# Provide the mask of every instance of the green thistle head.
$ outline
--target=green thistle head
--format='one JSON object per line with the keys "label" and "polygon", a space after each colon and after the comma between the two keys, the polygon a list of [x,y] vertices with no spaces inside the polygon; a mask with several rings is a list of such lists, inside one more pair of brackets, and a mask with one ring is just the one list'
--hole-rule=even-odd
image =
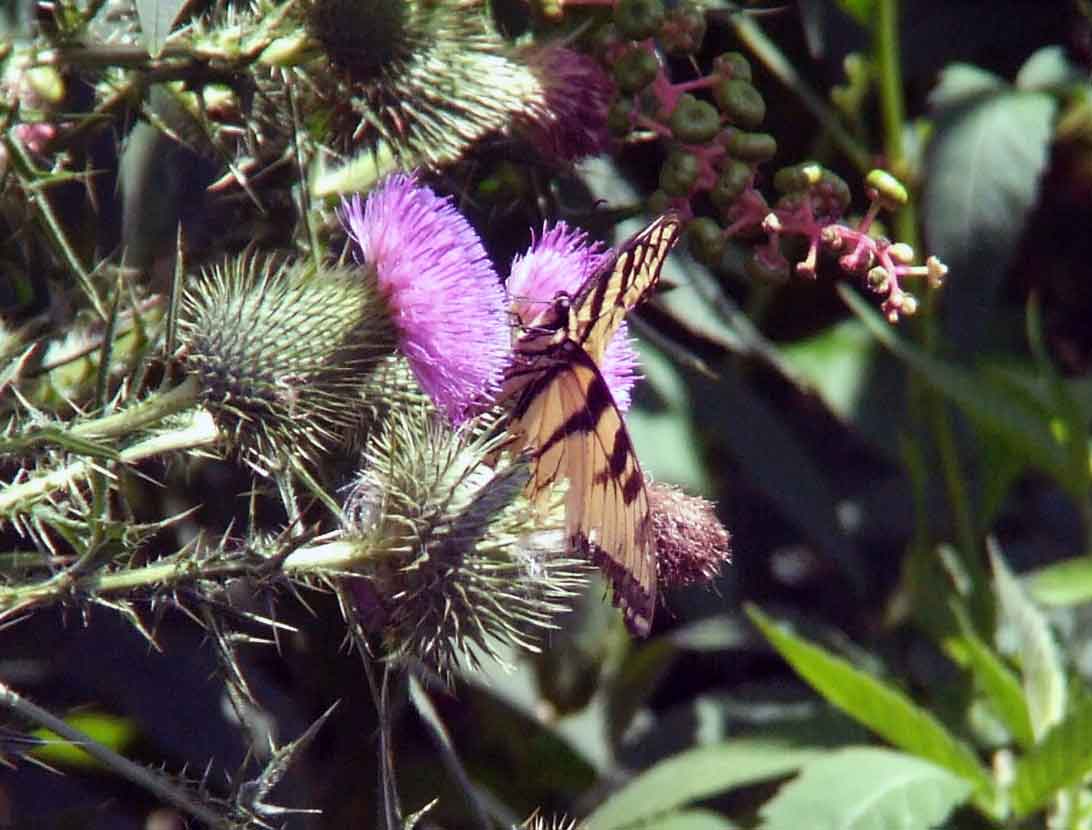
{"label": "green thistle head", "polygon": [[448,678],[460,661],[474,667],[483,656],[500,659],[500,645],[513,645],[536,650],[534,631],[554,628],[553,617],[568,609],[568,600],[584,585],[589,570],[585,562],[565,558],[564,513],[561,494],[545,513],[535,511],[523,496],[528,474],[527,464],[497,455],[502,438],[489,438],[466,429],[454,431],[424,407],[394,411],[365,454],[366,466],[344,504],[349,533],[358,535],[370,554],[358,570],[366,579],[353,582],[359,610],[367,627],[382,629],[387,653],[393,657],[414,656]]}
{"label": "green thistle head", "polygon": [[242,457],[263,470],[290,456],[309,461],[338,442],[362,419],[361,379],[389,359],[397,339],[374,279],[345,268],[316,269],[306,263],[279,263],[242,256],[210,270],[186,292],[179,328],[186,369],[200,379],[204,400],[222,431],[231,436]]}

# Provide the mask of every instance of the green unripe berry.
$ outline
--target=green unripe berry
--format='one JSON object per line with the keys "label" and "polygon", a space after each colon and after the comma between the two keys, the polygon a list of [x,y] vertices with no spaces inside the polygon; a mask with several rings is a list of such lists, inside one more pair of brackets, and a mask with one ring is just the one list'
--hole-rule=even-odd
{"label": "green unripe berry", "polygon": [[719,174],[716,182],[710,193],[711,202],[720,210],[725,210],[730,207],[750,183],[753,173],[752,168],[740,161],[730,160],[725,165]]}
{"label": "green unripe berry", "polygon": [[608,110],[607,123],[608,129],[613,136],[621,138],[629,134],[633,126],[633,117],[635,109],[635,104],[632,98],[621,96],[614,101]]}
{"label": "green unripe berry", "polygon": [[670,196],[679,197],[684,197],[689,195],[698,178],[700,171],[699,159],[692,153],[682,150],[676,149],[669,154],[661,170],[659,178],[660,188]]}
{"label": "green unripe berry", "polygon": [[637,93],[649,85],[656,77],[660,69],[659,61],[650,50],[637,46],[625,52],[619,59],[614,68],[614,79],[621,91],[630,94]]}
{"label": "green unripe berry", "polygon": [[658,34],[658,40],[667,53],[676,56],[693,54],[700,50],[706,31],[706,20],[705,11],[695,3],[682,3],[669,12],[665,21]]}
{"label": "green unripe berry", "polygon": [[714,74],[730,79],[740,80],[750,82],[752,78],[751,68],[748,59],[739,52],[728,52],[720,55],[714,60],[713,67]]}
{"label": "green unripe berry", "polygon": [[654,215],[659,215],[664,213],[669,209],[671,202],[671,197],[661,189],[656,189],[648,198],[646,204],[648,212]]}
{"label": "green unripe berry", "polygon": [[768,160],[776,154],[777,144],[773,136],[767,133],[751,133],[736,129],[730,136],[726,144],[726,148],[732,157],[750,163],[760,163]]}
{"label": "green unripe berry", "polygon": [[669,125],[675,138],[681,142],[689,144],[703,144],[713,139],[720,128],[720,118],[718,112],[712,105],[689,94],[684,94],[680,98],[676,107],[670,118]]}
{"label": "green unripe berry", "polygon": [[782,193],[792,193],[806,190],[819,182],[823,175],[823,168],[817,162],[807,161],[780,169],[774,175],[773,182],[775,189]]}
{"label": "green unripe berry", "polygon": [[908,194],[905,187],[892,175],[884,170],[874,169],[866,177],[866,185],[875,191],[882,206],[888,210],[894,210],[908,202]]}
{"label": "green unripe berry", "polygon": [[721,261],[726,246],[726,242],[721,228],[712,218],[702,217],[692,221],[687,227],[688,243],[691,253],[698,261],[710,266],[715,266]]}
{"label": "green unripe berry", "polygon": [[732,122],[746,129],[755,129],[764,121],[766,110],[764,99],[755,87],[747,81],[736,79],[725,79],[717,82],[713,87],[713,96],[720,110],[728,116]]}
{"label": "green unripe berry", "polygon": [[665,9],[662,0],[618,0],[614,13],[614,20],[622,34],[626,37],[636,40],[643,40],[656,34],[665,19]]}

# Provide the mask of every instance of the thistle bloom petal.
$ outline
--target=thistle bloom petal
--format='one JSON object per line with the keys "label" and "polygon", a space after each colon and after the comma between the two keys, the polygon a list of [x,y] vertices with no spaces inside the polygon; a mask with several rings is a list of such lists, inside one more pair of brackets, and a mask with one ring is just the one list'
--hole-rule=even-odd
{"label": "thistle bloom petal", "polygon": [[[545,229],[524,256],[514,258],[507,286],[511,308],[524,326],[531,326],[549,309],[558,293],[575,294],[587,281],[609,265],[614,254],[598,243],[589,241],[586,233],[560,222],[552,228]],[[616,332],[608,346],[599,367],[619,409],[624,412],[629,407],[631,390],[638,377],[639,360],[624,322]]]}
{"label": "thistle bloom petal", "polygon": [[400,336],[400,346],[423,389],[454,423],[464,420],[475,403],[495,393],[510,351],[510,337],[502,289],[477,235],[448,199],[440,197],[408,175],[398,174],[387,179],[362,203],[359,195],[342,203],[342,219],[360,250],[360,259],[374,270]]}

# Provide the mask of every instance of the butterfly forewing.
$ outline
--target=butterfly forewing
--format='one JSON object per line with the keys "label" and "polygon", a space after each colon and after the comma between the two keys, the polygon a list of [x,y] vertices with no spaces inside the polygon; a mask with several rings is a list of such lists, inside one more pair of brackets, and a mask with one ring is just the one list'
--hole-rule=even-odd
{"label": "butterfly forewing", "polygon": [[656,598],[656,562],[648,497],[642,472],[620,414],[597,364],[627,311],[646,297],[657,281],[666,255],[677,239],[682,224],[675,215],[663,216],[623,245],[609,267],[589,280],[569,303],[567,315],[554,332],[530,332],[516,343],[517,362],[509,376],[507,390],[514,400],[509,427],[516,450],[531,449],[536,464],[527,490],[534,501],[545,495],[553,484],[567,480],[566,525],[571,545],[587,554],[611,580],[615,603],[622,608],[630,629],[643,636],[651,627]]}
{"label": "butterfly forewing", "polygon": [[666,256],[677,240],[681,229],[681,223],[677,216],[668,213],[656,220],[621,246],[609,270],[590,279],[574,297],[568,326],[570,339],[580,344],[597,363],[602,360],[603,353],[627,312],[648,296],[658,281]]}

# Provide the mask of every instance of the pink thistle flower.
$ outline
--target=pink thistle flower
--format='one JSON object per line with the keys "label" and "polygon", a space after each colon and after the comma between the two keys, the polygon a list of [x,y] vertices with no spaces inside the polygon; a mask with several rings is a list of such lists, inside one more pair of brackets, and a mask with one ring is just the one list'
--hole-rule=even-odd
{"label": "pink thistle flower", "polygon": [[544,93],[545,107],[519,116],[518,120],[529,140],[543,156],[564,163],[599,154],[608,148],[609,140],[607,117],[613,93],[613,83],[595,59],[587,55],[556,45],[530,47],[521,51],[521,56],[537,79]]}
{"label": "pink thistle flower", "polygon": [[[584,232],[560,222],[552,228],[545,229],[523,256],[517,256],[513,261],[507,286],[511,308],[523,326],[544,325],[550,318],[554,301],[559,292],[574,296],[588,280],[594,278],[610,265],[614,257],[613,253],[597,242],[590,242]],[[613,336],[598,366],[619,409],[624,412],[630,405],[632,388],[639,376],[639,359],[624,321]]]}
{"label": "pink thistle flower", "polygon": [[418,183],[412,175],[396,174],[385,180],[363,203],[358,195],[342,202],[341,218],[354,242],[359,246],[360,259],[372,269],[387,300],[400,337],[400,345],[424,391],[455,424],[465,420],[476,403],[495,394],[510,353],[510,335],[503,290],[476,233],[451,202]]}

